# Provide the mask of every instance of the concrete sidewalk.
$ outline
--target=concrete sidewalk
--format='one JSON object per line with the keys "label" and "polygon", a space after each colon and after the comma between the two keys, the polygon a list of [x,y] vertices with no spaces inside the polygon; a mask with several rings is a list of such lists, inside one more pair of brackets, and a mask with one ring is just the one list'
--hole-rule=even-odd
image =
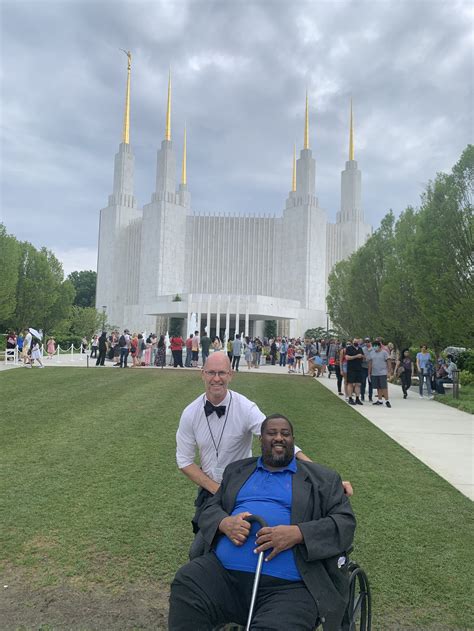
{"label": "concrete sidewalk", "polygon": [[[367,400],[363,406],[350,406],[401,445],[470,499],[474,499],[473,460],[473,434],[474,416],[438,402],[426,398],[420,399],[416,389],[410,391],[407,399],[403,400],[401,387],[389,384],[389,391],[392,408],[373,406]],[[66,355],[43,360],[45,367],[56,366],[87,367],[87,355],[76,353],[73,357]],[[255,374],[263,373],[276,374],[287,374],[287,368],[268,365],[248,371],[246,365],[241,363],[240,372]],[[315,380],[338,396],[337,391],[336,379],[333,375],[329,380],[326,376]],[[0,370],[13,368],[13,365],[6,366],[2,361]],[[166,370],[186,371],[195,369],[177,369],[166,367]],[[293,378],[312,379],[296,373]],[[95,359],[89,359],[89,366],[95,368]],[[106,367],[112,367],[112,362],[106,362]]]}
{"label": "concrete sidewalk", "polygon": [[[384,406],[374,406],[366,400],[363,406],[350,406],[393,439],[469,498],[474,500],[473,459],[473,434],[474,416],[460,410],[426,398],[420,399],[417,388],[408,392],[408,398],[404,401],[401,387],[389,383],[389,395],[392,408],[388,409]],[[323,377],[316,379],[319,383],[333,392],[338,397],[336,379],[333,375],[330,379]],[[453,396],[449,392],[446,397]]]}

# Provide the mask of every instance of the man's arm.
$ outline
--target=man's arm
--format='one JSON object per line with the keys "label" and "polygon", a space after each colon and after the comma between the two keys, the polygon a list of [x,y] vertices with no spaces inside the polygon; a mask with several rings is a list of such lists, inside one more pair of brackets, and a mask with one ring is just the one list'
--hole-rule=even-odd
{"label": "man's arm", "polygon": [[197,485],[209,491],[210,493],[215,494],[219,488],[219,484],[207,476],[195,463],[186,466],[179,469],[184,474],[193,482]]}
{"label": "man's arm", "polygon": [[334,476],[331,487],[325,491],[327,496],[323,513],[325,517],[296,525],[269,527],[260,529],[257,534],[257,542],[256,553],[267,550],[272,549],[265,561],[269,561],[279,553],[300,544],[302,553],[306,563],[334,556],[346,550],[351,546],[355,529],[355,518],[347,498],[344,494],[339,476]]}

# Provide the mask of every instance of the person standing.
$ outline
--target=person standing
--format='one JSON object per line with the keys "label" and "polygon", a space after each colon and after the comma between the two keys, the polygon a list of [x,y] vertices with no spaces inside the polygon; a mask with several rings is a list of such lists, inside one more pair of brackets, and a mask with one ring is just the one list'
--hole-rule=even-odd
{"label": "person standing", "polygon": [[287,359],[288,343],[286,339],[287,338],[282,338],[281,344],[280,347],[280,354],[279,365],[285,368]]}
{"label": "person standing", "polygon": [[426,380],[427,395],[429,399],[433,399],[431,384],[431,380],[433,369],[433,365],[431,355],[428,350],[426,345],[422,345],[416,356],[416,363],[419,382],[419,394],[420,398],[423,398],[423,385]]}
{"label": "person standing", "polygon": [[232,362],[233,358],[233,340],[229,338],[227,342],[226,349],[227,355],[229,359],[230,362]]}
{"label": "person standing", "polygon": [[164,335],[160,335],[160,337],[157,343],[157,349],[155,359],[155,366],[159,367],[164,368],[166,361],[166,344]]}
{"label": "person standing", "polygon": [[105,366],[105,361],[107,350],[107,335],[104,330],[98,340],[98,356],[96,360],[96,366]]}
{"label": "person standing", "polygon": [[31,353],[32,335],[28,328],[27,330],[24,339],[22,356],[23,360],[24,367],[31,366]]}
{"label": "person standing", "polygon": [[211,344],[211,340],[209,336],[208,336],[206,332],[203,333],[205,334],[201,336],[201,347],[202,365],[204,366],[205,363],[209,355],[209,351]]}
{"label": "person standing", "polygon": [[97,360],[98,342],[98,336],[94,335],[91,341],[91,353],[90,358],[96,358]]}
{"label": "person standing", "polygon": [[191,367],[192,357],[192,350],[193,334],[191,333],[186,340],[185,344],[186,348],[186,352],[185,367]]}
{"label": "person standing", "polygon": [[[360,399],[360,389],[363,377],[362,372],[362,363],[365,357],[361,347],[360,347],[358,338],[354,338],[352,343],[348,344],[346,348],[347,370],[347,377],[348,403],[352,405],[364,405]],[[351,396],[355,393],[355,401]]]}
{"label": "person standing", "polygon": [[120,354],[119,365],[120,368],[128,368],[127,361],[128,363],[128,358],[130,350],[130,345],[131,341],[129,329],[125,329],[123,334],[119,337],[118,344]]}
{"label": "person standing", "polygon": [[184,345],[183,339],[182,339],[181,335],[174,335],[170,340],[170,346],[173,358],[173,365],[175,368],[179,366],[179,367],[183,367],[182,353],[182,349]]}
{"label": "person standing", "polygon": [[50,359],[51,360],[54,354],[56,349],[56,345],[55,341],[53,337],[52,337],[48,339],[47,344],[47,349],[48,359]]}
{"label": "person standing", "polygon": [[222,350],[222,343],[219,336],[216,335],[212,343],[213,352],[217,352]]}
{"label": "person standing", "polygon": [[239,371],[239,366],[241,355],[242,345],[241,338],[240,334],[236,334],[235,339],[233,343],[233,351],[232,370]]}
{"label": "person standing", "polygon": [[251,370],[253,358],[253,344],[250,338],[247,336],[245,339],[245,343],[244,354],[245,360],[247,363],[248,370]]}
{"label": "person standing", "polygon": [[20,362],[22,361],[21,356],[22,358],[23,351],[23,347],[24,339],[23,332],[20,331],[17,337],[18,360]]}
{"label": "person standing", "polygon": [[276,362],[277,354],[278,350],[277,343],[275,339],[273,339],[271,343],[270,348],[271,365],[275,366]]}
{"label": "person standing", "polygon": [[401,358],[397,361],[395,369],[395,374],[400,378],[403,395],[403,398],[406,399],[409,390],[411,386],[411,379],[413,371],[413,363],[411,359],[409,349],[405,349],[402,353]]}
{"label": "person standing", "polygon": [[35,359],[39,364],[40,369],[45,367],[42,363],[41,358],[41,352],[39,340],[37,338],[33,338],[32,342],[31,351],[31,367],[32,365],[33,367]]}
{"label": "person standing", "polygon": [[382,397],[384,398],[386,407],[391,408],[391,404],[389,400],[387,377],[389,370],[389,352],[383,349],[380,342],[375,341],[373,345],[373,349],[370,355],[369,362],[369,378],[372,382],[372,386],[377,389],[377,401],[372,404],[375,405],[383,405]]}
{"label": "person standing", "polygon": [[198,331],[195,331],[192,340],[192,366],[194,367],[198,367],[199,355],[200,342],[199,333]]}
{"label": "person standing", "polygon": [[361,395],[361,400],[364,401],[365,399],[365,394],[367,387],[368,382],[368,400],[372,402],[373,393],[373,389],[372,384],[368,379],[368,371],[369,357],[372,350],[372,346],[370,338],[366,337],[362,346],[362,350],[364,354],[364,359],[362,362],[362,372]]}

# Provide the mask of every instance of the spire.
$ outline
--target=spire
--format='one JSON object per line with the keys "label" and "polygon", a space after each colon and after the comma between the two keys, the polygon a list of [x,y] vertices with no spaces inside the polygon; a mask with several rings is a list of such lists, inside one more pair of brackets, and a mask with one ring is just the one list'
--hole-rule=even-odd
{"label": "spire", "polygon": [[351,99],[350,120],[350,127],[349,148],[349,160],[352,161],[354,160],[354,143],[353,124],[353,120],[352,101],[352,97]]}
{"label": "spire", "polygon": [[308,94],[306,90],[306,101],[305,116],[305,120],[304,141],[304,149],[309,149],[309,117],[308,98]]}
{"label": "spire", "polygon": [[182,167],[182,173],[181,184],[185,186],[187,183],[187,169],[186,171],[187,163],[187,159],[186,138],[186,125],[185,123],[184,132],[183,150]]}
{"label": "spire", "polygon": [[166,119],[165,140],[170,141],[171,139],[171,71],[169,70],[168,93],[167,108]]}
{"label": "spire", "polygon": [[296,192],[296,142],[294,145],[293,164],[292,184],[292,192]]}
{"label": "spire", "polygon": [[123,127],[122,142],[129,145],[130,112],[130,88],[131,66],[131,60],[132,56],[130,51],[126,51],[122,49],[124,53],[125,52],[128,58],[127,80],[126,91],[125,107]]}

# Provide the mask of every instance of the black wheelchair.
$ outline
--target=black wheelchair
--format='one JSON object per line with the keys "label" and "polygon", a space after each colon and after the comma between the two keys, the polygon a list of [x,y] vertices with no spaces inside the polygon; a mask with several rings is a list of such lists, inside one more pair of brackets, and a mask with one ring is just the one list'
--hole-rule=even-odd
{"label": "black wheelchair", "polygon": [[[349,559],[348,565],[349,581],[349,599],[341,627],[341,631],[371,631],[372,608],[370,586],[366,573],[358,564]],[[246,627],[233,624],[228,624],[214,629],[214,631],[249,631],[257,594],[259,581],[264,557],[264,553],[260,552],[257,563],[247,624]],[[262,518],[256,515],[251,515],[245,519],[250,522],[254,521],[259,523],[263,527],[267,526]],[[317,621],[315,631],[321,628],[321,622]],[[352,552],[352,548],[347,551],[347,557]]]}

